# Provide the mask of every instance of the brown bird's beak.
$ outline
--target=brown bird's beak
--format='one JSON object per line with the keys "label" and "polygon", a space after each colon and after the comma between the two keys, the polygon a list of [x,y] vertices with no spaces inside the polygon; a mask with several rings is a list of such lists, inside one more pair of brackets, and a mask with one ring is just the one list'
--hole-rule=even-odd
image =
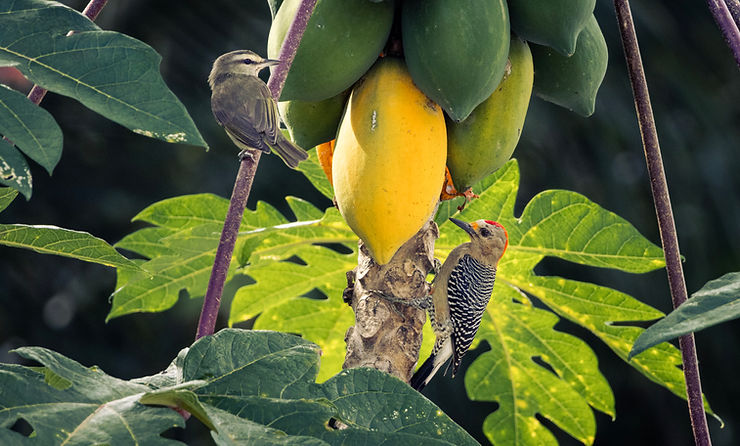
{"label": "brown bird's beak", "polygon": [[276,65],[280,63],[282,61],[275,59],[264,59],[262,63],[261,64],[267,67]]}
{"label": "brown bird's beak", "polygon": [[466,232],[472,237],[477,235],[473,226],[468,223],[465,222],[458,219],[453,218],[449,218],[449,220],[458,226]]}

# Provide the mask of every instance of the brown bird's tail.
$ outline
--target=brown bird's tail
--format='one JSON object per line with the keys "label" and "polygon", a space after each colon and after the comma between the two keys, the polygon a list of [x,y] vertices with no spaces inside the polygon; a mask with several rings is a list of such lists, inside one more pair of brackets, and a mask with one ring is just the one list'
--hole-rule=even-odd
{"label": "brown bird's tail", "polygon": [[296,145],[280,134],[273,149],[284,161],[288,166],[294,169],[297,167],[299,162],[305,160],[308,156],[305,150]]}

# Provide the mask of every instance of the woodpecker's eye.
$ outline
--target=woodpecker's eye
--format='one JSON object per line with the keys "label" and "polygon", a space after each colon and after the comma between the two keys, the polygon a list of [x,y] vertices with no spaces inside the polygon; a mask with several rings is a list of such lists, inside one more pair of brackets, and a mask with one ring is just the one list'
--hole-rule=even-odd
{"label": "woodpecker's eye", "polygon": [[486,237],[487,237],[491,235],[491,232],[486,228],[482,228],[480,231],[481,236]]}
{"label": "woodpecker's eye", "polygon": [[253,63],[253,61],[249,59],[245,59],[243,62],[243,63],[248,65]]}

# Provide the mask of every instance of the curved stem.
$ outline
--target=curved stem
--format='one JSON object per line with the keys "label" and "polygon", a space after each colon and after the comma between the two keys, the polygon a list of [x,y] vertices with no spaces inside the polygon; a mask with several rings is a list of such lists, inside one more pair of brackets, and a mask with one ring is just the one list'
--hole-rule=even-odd
{"label": "curved stem", "polygon": [[728,8],[726,0],[707,0],[708,7],[714,18],[734,56],[737,64],[740,68],[740,33],[738,21],[740,12],[740,2],[737,0],[728,0],[733,9],[733,14]]}
{"label": "curved stem", "polygon": [[[84,15],[92,21],[95,21],[100,12],[106,4],[108,0],[91,0],[85,8],[82,13]],[[48,91],[38,85],[34,85],[27,96],[34,104],[39,105]],[[71,31],[66,35],[71,35],[75,31]]]}
{"label": "curved stem", "polygon": [[740,29],[740,0],[728,0],[725,2],[735,23],[735,24]]}
{"label": "curved stem", "polygon": [[[631,83],[651,186],[665,258],[670,290],[674,308],[686,301],[688,297],[681,260],[675,224],[651,104],[632,16],[628,0],[614,0],[619,26]],[[696,445],[707,446],[711,444],[704,408],[695,344],[693,334],[680,337],[679,342],[681,350],[690,416]]]}
{"label": "curved stem", "polygon": [[[241,161],[221,235],[200,316],[196,336],[196,340],[214,332],[224,286],[238,234],[239,228],[256,171],[261,155],[261,151],[252,151],[253,158],[246,157]],[[271,76],[267,85],[275,99],[278,100],[290,67],[317,0],[302,0],[295,18],[290,27],[282,46],[279,58],[281,62]]]}

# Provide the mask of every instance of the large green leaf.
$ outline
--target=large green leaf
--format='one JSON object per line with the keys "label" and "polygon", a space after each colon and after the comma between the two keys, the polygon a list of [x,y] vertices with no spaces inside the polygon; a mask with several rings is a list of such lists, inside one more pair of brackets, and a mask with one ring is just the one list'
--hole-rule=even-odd
{"label": "large green leaf", "polygon": [[137,265],[119,253],[105,241],[85,232],[75,231],[46,225],[0,224],[0,245],[28,249],[45,254],[53,254],[114,267],[125,270],[140,270]]}
{"label": "large green leaf", "polygon": [[[187,290],[192,297],[202,296],[206,288],[228,204],[228,200],[209,194],[200,194],[169,199],[153,204],[138,214],[133,220],[146,222],[157,226],[142,229],[124,238],[115,246],[147,256],[150,260],[141,266],[147,272],[133,276],[126,273],[123,281],[120,276],[113,297],[113,303],[108,319],[136,312],[154,312],[166,310],[176,303],[181,290]],[[311,219],[293,225],[273,207],[263,202],[258,202],[256,209],[246,211],[242,220],[235,258],[244,262],[233,261],[229,274],[230,278],[237,270],[237,266],[248,262],[255,265],[263,261],[281,260],[290,257],[296,249],[320,242],[333,242],[338,239],[355,241],[354,236],[335,211],[323,217],[322,212],[303,200],[287,197],[287,201],[296,215]],[[314,238],[307,238],[305,234],[313,234]]]}
{"label": "large green leaf", "polygon": [[[160,433],[172,427],[184,427],[184,420],[179,414],[167,408],[145,406],[137,401],[150,387],[140,384],[111,377],[96,367],[88,368],[55,352],[39,347],[26,347],[14,351],[26,359],[39,362],[44,367],[23,367],[18,365],[0,364],[0,442],[4,445],[41,444],[50,445],[64,444],[159,445],[179,445],[183,443],[161,437]],[[22,418],[34,429],[29,438],[9,429]]]}
{"label": "large green leaf", "polygon": [[[49,90],[78,100],[91,109],[137,133],[171,142],[186,143],[208,147],[184,107],[166,85],[159,72],[160,57],[152,48],[140,41],[120,33],[100,30],[80,13],[54,2],[35,0],[6,1],[0,2],[0,65],[17,67],[30,80]],[[67,36],[68,30],[76,30],[75,34]]]}
{"label": "large green leaf", "polygon": [[[266,445],[312,445],[380,444],[391,445],[423,444],[438,445],[470,445],[476,442],[432,403],[398,379],[376,370],[360,369],[345,371],[322,384],[315,383],[320,357],[320,347],[296,336],[280,333],[226,329],[214,335],[205,337],[180,352],[165,371],[159,374],[126,381],[109,376],[96,367],[88,368],[55,352],[39,347],[29,347],[16,350],[22,357],[42,364],[34,367],[0,364],[0,441],[3,445],[50,444],[176,445],[183,443],[161,437],[160,433],[172,427],[185,427],[184,418],[170,407],[185,409],[211,429],[217,445],[255,444]],[[28,438],[10,429],[20,420],[25,420],[34,430]],[[328,428],[331,418],[347,425],[346,429]]]}
{"label": "large green leaf", "polygon": [[[182,359],[182,384],[153,391],[140,399],[145,403],[178,406],[190,412],[206,424],[214,426],[216,440],[230,445],[228,438],[250,438],[263,444],[438,444],[456,445],[475,444],[474,440],[435,406],[405,383],[387,374],[371,369],[355,369],[344,371],[322,384],[315,383],[319,360],[319,347],[300,338],[282,333],[227,329],[197,341]],[[331,417],[347,425],[347,429],[333,430],[326,427]],[[238,418],[225,416],[224,412],[234,414],[245,420],[240,423]]]}
{"label": "large green leaf", "polygon": [[719,278],[708,282],[688,300],[661,320],[656,323],[643,332],[636,340],[629,354],[629,359],[660,343],[731,320],[740,318],[740,271],[726,274]]}
{"label": "large green leaf", "polygon": [[0,85],[0,134],[11,141],[24,153],[42,166],[51,174],[61,156],[62,150],[62,132],[53,117],[45,110],[33,104],[26,96],[7,87]]}
{"label": "large green leaf", "polygon": [[[592,444],[595,436],[595,419],[588,406],[615,416],[613,395],[597,366],[596,358],[581,340],[553,329],[559,315],[586,328],[607,344],[618,356],[626,360],[631,344],[643,329],[613,322],[653,320],[661,316],[660,312],[619,291],[597,285],[561,278],[534,275],[533,268],[548,255],[588,266],[606,267],[634,273],[651,271],[664,265],[662,251],[623,219],[574,192],[557,190],[541,192],[527,204],[520,218],[513,215],[520,174],[515,161],[511,161],[475,189],[481,195],[455,216],[463,220],[490,219],[502,223],[509,233],[509,247],[499,265],[492,299],[481,326],[479,338],[488,342],[492,349],[473,362],[465,378],[466,388],[471,399],[498,402],[501,406],[484,422],[484,432],[494,444],[557,444],[553,435],[534,416],[540,414],[584,444]],[[664,345],[648,354],[638,356],[628,363],[652,380],[683,397],[683,376],[679,368],[680,354],[674,347]],[[467,235],[450,222],[440,225],[440,237],[436,245],[437,256],[443,258],[453,248],[466,240]],[[556,314],[531,306],[528,295],[536,297]]]}

